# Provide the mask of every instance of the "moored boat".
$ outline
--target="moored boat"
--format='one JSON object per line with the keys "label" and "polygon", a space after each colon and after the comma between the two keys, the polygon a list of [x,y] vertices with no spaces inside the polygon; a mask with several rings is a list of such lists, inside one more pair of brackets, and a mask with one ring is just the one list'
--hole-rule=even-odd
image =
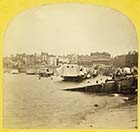
{"label": "moored boat", "polygon": [[19,73],[18,69],[12,69],[11,72],[13,74],[18,74]]}
{"label": "moored boat", "polygon": [[38,72],[39,76],[42,77],[47,77],[53,75],[54,75],[54,71],[53,68],[40,68]]}
{"label": "moored boat", "polygon": [[26,72],[27,75],[35,75],[36,74],[36,70],[34,69],[27,69]]}

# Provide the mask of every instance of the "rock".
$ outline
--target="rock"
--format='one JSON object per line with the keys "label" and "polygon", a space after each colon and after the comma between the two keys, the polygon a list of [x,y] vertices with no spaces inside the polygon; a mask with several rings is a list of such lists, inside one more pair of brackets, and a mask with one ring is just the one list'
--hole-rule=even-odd
{"label": "rock", "polygon": [[98,104],[94,104],[94,107],[98,107],[99,105]]}
{"label": "rock", "polygon": [[90,125],[90,127],[93,127],[93,125]]}

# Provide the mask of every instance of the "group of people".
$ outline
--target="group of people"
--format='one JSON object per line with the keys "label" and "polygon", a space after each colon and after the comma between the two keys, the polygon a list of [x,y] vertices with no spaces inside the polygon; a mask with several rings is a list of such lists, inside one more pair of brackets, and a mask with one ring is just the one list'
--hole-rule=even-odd
{"label": "group of people", "polygon": [[116,77],[120,77],[128,75],[137,75],[138,74],[138,70],[137,67],[125,67],[123,68],[121,67],[117,69],[113,74],[113,79]]}

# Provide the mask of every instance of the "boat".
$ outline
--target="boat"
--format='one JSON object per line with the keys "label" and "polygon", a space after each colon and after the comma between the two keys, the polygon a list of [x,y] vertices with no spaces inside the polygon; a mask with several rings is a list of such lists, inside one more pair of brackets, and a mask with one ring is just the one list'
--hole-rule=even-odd
{"label": "boat", "polygon": [[12,69],[11,72],[13,74],[18,74],[19,73],[18,69]]}
{"label": "boat", "polygon": [[35,75],[36,74],[36,70],[34,69],[27,69],[26,72],[27,75]]}
{"label": "boat", "polygon": [[81,81],[86,78],[87,73],[85,68],[80,66],[76,64],[64,64],[61,69],[61,77],[62,77],[64,81]]}
{"label": "boat", "polygon": [[38,72],[39,76],[42,77],[47,77],[53,75],[54,75],[54,71],[53,68],[40,68]]}

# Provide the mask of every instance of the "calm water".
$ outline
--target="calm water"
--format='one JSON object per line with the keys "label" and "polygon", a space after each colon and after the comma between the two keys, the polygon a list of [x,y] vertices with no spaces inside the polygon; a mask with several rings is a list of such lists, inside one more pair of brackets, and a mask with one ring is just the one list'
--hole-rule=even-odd
{"label": "calm water", "polygon": [[[88,94],[80,92],[76,92],[64,91],[62,89],[69,87],[81,85],[80,83],[69,82],[65,82],[60,79],[61,78],[56,77],[52,80],[49,78],[42,78],[40,81],[37,76],[34,76],[22,74],[5,74],[4,77],[4,127],[7,128],[62,128],[64,127],[69,128],[73,128],[78,125],[83,121],[84,121],[85,116],[91,112],[93,112],[93,105],[99,101],[103,98],[94,94]],[[94,82],[100,78],[102,78],[98,77],[92,80]],[[81,83],[87,83],[87,81],[83,82]],[[103,78],[105,79],[105,77],[102,77]]]}

